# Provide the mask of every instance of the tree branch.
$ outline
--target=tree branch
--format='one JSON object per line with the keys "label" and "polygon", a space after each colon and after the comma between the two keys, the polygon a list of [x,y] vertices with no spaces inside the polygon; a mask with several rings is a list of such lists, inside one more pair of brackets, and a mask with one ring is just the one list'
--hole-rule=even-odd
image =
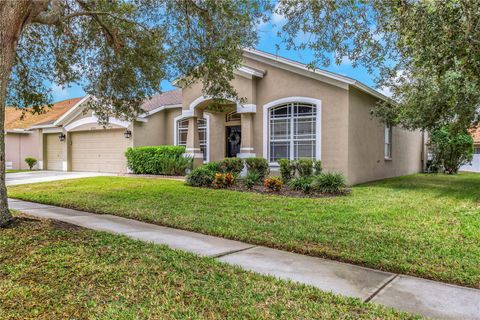
{"label": "tree branch", "polygon": [[[135,21],[123,18],[115,15],[109,12],[101,11],[84,11],[73,12],[73,13],[63,16],[61,10],[61,6],[57,0],[53,0],[52,5],[52,9],[48,12],[45,11],[40,13],[30,21],[33,23],[36,23],[50,25],[54,25],[73,18],[81,16],[89,16],[94,17],[97,22],[105,29],[105,26],[101,24],[101,21],[99,21],[98,16],[104,15],[112,18],[118,20],[133,24],[138,26],[142,28],[146,31],[150,31],[146,26]],[[77,2],[82,6],[87,7],[87,4],[82,1]]]}

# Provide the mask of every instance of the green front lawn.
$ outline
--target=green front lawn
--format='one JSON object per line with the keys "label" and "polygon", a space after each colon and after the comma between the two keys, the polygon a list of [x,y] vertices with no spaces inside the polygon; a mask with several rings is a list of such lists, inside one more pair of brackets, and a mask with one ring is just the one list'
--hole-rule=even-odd
{"label": "green front lawn", "polygon": [[350,262],[376,268],[480,288],[480,175],[463,173],[456,176],[434,175],[417,175],[402,177],[354,187],[352,195],[344,197],[315,199],[304,199],[189,187],[178,181],[142,178],[118,177],[102,177],[9,187],[9,196],[16,198],[101,213],[107,213],[178,228],[186,229],[286,250]]}
{"label": "green front lawn", "polygon": [[372,304],[365,304],[356,299],[345,298],[322,292],[314,288],[251,273],[215,261],[209,258],[200,258],[194,255],[172,250],[162,246],[134,241],[122,236],[90,231],[59,222],[34,220],[23,216],[14,226],[0,231],[0,319],[227,319],[410,319],[414,317]]}

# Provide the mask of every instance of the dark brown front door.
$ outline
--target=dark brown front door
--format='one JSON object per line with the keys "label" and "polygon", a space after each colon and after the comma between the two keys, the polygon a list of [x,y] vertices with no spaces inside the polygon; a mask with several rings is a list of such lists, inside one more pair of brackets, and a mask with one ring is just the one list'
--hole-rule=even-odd
{"label": "dark brown front door", "polygon": [[226,156],[229,157],[235,157],[238,155],[236,154],[240,152],[241,136],[241,126],[227,126],[226,129]]}

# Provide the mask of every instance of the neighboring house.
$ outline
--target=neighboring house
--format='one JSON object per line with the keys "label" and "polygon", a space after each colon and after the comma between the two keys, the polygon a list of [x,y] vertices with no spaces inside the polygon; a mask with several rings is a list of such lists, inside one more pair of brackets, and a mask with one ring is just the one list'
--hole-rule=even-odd
{"label": "neighboring house", "polygon": [[24,161],[26,157],[32,157],[39,159],[40,148],[39,147],[39,131],[29,129],[31,126],[44,121],[49,121],[57,118],[66,112],[82,99],[79,98],[65,100],[57,103],[50,108],[46,108],[42,114],[31,114],[20,109],[9,107],[5,108],[5,122],[4,126],[6,135],[5,138],[6,168],[15,170],[28,169],[28,165]]}
{"label": "neighboring house", "polygon": [[377,102],[387,98],[380,93],[348,77],[321,70],[312,71],[302,64],[266,53],[254,50],[245,50],[245,61],[243,66],[236,71],[232,84],[245,102],[239,103],[232,101],[219,107],[212,104],[212,99],[203,96],[201,84],[197,83],[182,86],[182,79],[175,84],[183,88],[157,95],[142,105],[145,113],[132,122],[127,122],[120,119],[110,119],[110,126],[105,129],[97,124],[97,119],[93,113],[84,109],[87,96],[56,120],[32,126],[41,136],[40,168],[55,170],[127,172],[124,154],[126,147],[148,145],[185,145],[187,153],[193,157],[197,165],[203,162],[219,160],[225,157],[250,157],[257,156],[267,158],[274,172],[277,168],[277,161],[281,158],[308,158],[322,160],[325,169],[343,172],[351,184],[419,172],[423,167],[423,134],[418,131],[408,131],[398,127],[390,128],[369,113]]}
{"label": "neighboring house", "polygon": [[471,131],[472,136],[474,140],[474,151],[473,158],[471,162],[471,163],[461,166],[460,171],[480,172],[480,127],[477,127],[477,128]]}

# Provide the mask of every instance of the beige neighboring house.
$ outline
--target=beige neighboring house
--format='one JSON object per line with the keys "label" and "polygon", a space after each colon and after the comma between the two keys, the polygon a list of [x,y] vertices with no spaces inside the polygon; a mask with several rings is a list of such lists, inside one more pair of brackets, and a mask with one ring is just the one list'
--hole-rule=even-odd
{"label": "beige neighboring house", "polygon": [[244,64],[236,72],[232,82],[240,97],[246,98],[242,103],[231,101],[219,106],[212,103],[212,99],[203,95],[200,83],[185,85],[181,79],[175,83],[181,88],[157,95],[143,104],[144,113],[132,122],[111,118],[109,128],[98,126],[96,115],[84,107],[90,97],[84,97],[65,113],[53,121],[37,124],[29,129],[38,131],[40,168],[51,170],[82,171],[128,172],[124,151],[129,147],[152,145],[184,145],[188,155],[194,157],[196,165],[229,157],[265,157],[269,162],[274,173],[278,169],[277,160],[283,158],[295,159],[306,158],[322,160],[325,169],[343,172],[352,184],[419,172],[423,167],[423,134],[418,131],[408,131],[398,127],[390,128],[381,121],[371,116],[370,111],[379,100],[388,99],[384,95],[351,78],[320,70],[310,71],[305,65],[257,50],[244,50]]}

